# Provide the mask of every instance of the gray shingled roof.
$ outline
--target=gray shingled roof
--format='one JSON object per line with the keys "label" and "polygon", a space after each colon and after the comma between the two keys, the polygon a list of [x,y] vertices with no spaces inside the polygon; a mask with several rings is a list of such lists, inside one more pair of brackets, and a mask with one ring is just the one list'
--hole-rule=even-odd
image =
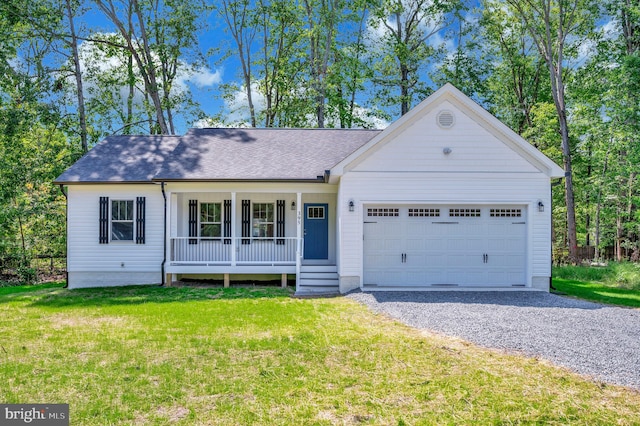
{"label": "gray shingled roof", "polygon": [[179,136],[162,136],[152,135],[150,136],[108,136],[55,180],[57,184],[79,183],[88,182],[92,183],[107,182],[150,182],[159,170],[163,162],[179,143]]}
{"label": "gray shingled roof", "polygon": [[316,180],[335,165],[377,135],[380,130],[332,129],[191,129],[181,140],[180,144],[165,162],[154,180]]}
{"label": "gray shingled roof", "polygon": [[183,136],[110,136],[98,144],[87,154],[56,179],[55,183],[142,182],[159,180],[316,180],[331,168],[377,135],[382,130],[336,129],[192,129]]}

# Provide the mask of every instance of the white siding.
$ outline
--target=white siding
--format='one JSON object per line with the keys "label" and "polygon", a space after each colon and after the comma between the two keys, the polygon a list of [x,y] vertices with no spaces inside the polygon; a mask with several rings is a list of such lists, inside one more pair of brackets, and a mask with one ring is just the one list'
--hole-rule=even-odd
{"label": "white siding", "polygon": [[[70,288],[102,285],[145,284],[161,283],[161,266],[163,258],[163,216],[164,212],[163,201],[160,185],[115,184],[111,185],[69,185],[68,191],[68,268],[70,275],[69,284]],[[145,235],[145,244],[136,244],[135,240],[130,242],[117,241],[99,245],[99,200],[102,195],[110,199],[133,200],[135,205],[136,197],[146,196]]]}
{"label": "white siding", "polygon": [[[531,285],[533,277],[548,277],[550,273],[550,253],[549,178],[541,173],[510,174],[476,173],[436,173],[390,172],[383,173],[367,172],[349,172],[342,177],[338,202],[341,237],[339,275],[349,277],[362,277],[363,259],[363,204],[414,204],[419,203],[430,204],[525,205],[529,213],[529,231],[527,241],[527,284]],[[349,200],[355,201],[355,212],[349,212],[348,204]],[[545,206],[545,212],[538,212],[537,204],[540,200]],[[402,165],[397,162],[388,166],[403,170]]]}
{"label": "white siding", "polygon": [[[395,133],[392,140],[383,141],[370,152],[364,155],[362,160],[356,161],[350,170],[359,171],[391,172],[395,171],[462,172],[490,172],[494,173],[517,172],[538,173],[537,169],[520,155],[474,120],[448,102],[443,102],[440,106],[436,107],[419,120]],[[436,124],[437,113],[442,110],[452,111],[455,116],[455,125],[451,128],[445,130]],[[446,156],[443,152],[446,147],[452,151]]]}

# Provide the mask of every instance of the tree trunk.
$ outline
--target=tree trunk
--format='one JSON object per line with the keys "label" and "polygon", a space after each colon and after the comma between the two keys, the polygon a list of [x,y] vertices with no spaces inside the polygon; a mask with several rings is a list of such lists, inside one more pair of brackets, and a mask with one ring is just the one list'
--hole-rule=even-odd
{"label": "tree trunk", "polygon": [[622,219],[620,211],[618,210],[616,220],[616,241],[615,245],[616,251],[616,260],[621,263],[622,259]]}
{"label": "tree trunk", "polygon": [[607,171],[608,165],[608,161],[611,144],[609,144],[606,151],[604,163],[602,173],[602,177],[600,185],[598,185],[598,189],[596,205],[595,230],[595,254],[594,256],[597,261],[599,261],[601,257],[600,250],[600,222],[601,208],[602,190],[602,186]]}
{"label": "tree trunk", "polygon": [[406,65],[402,64],[400,67],[401,75],[400,90],[401,88],[401,115],[404,115],[409,112],[410,107],[409,96],[409,71]]}
{"label": "tree trunk", "polygon": [[74,65],[74,72],[76,83],[78,107],[78,112],[80,127],[81,148],[83,153],[88,152],[87,129],[86,116],[84,100],[83,85],[80,63],[78,48],[78,40],[76,35],[72,9],[70,0],[66,0],[66,9],[71,39],[71,46]]}

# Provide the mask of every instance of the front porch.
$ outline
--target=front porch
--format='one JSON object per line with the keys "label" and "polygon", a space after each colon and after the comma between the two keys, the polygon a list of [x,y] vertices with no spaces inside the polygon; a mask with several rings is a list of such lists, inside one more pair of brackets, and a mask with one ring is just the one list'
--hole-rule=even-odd
{"label": "front porch", "polygon": [[183,276],[195,277],[215,275],[224,279],[227,286],[234,276],[280,276],[284,286],[289,275],[296,275],[296,292],[307,284],[304,265],[325,266],[331,269],[328,274],[330,286],[337,285],[336,250],[336,192],[332,185],[300,184],[309,187],[309,192],[287,192],[282,188],[293,184],[255,184],[247,191],[225,191],[224,187],[230,184],[215,183],[189,184],[190,188],[180,188],[181,184],[167,184],[167,236],[165,270],[168,282],[179,280]]}

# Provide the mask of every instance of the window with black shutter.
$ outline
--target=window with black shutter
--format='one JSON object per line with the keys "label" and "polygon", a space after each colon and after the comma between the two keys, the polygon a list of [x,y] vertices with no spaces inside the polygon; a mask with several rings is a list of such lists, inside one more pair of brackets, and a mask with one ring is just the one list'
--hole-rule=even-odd
{"label": "window with black shutter", "polygon": [[117,241],[132,242],[135,240],[136,244],[145,244],[146,236],[146,197],[136,197],[134,205],[134,199],[118,199],[112,200],[108,197],[99,197],[99,244],[106,244]]}

